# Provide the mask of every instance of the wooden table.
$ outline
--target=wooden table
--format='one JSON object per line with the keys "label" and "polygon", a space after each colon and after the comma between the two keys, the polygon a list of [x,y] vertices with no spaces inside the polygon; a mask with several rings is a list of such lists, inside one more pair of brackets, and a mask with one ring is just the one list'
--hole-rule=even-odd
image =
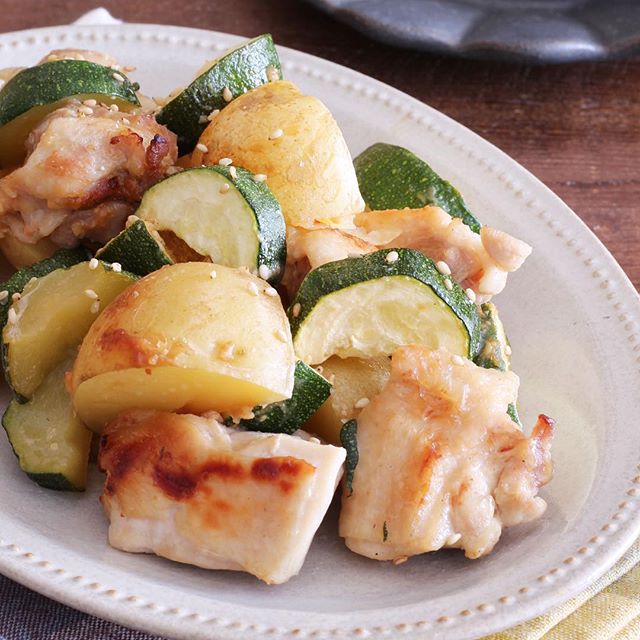
{"label": "wooden table", "polygon": [[[460,60],[393,48],[376,43],[298,0],[244,0],[240,2],[216,2],[212,0],[103,0],[102,4],[115,16],[130,22],[155,22],[205,28],[251,36],[271,31],[277,43],[318,55],[375,77],[432,105],[488,139],[529,169],[559,195],[581,216],[617,258],[637,288],[640,283],[640,217],[635,209],[640,198],[638,163],[640,152],[640,59],[612,62],[533,67],[525,65]],[[0,30],[6,31],[68,23],[95,6],[95,0],[28,0],[20,4],[12,0],[0,0]]]}

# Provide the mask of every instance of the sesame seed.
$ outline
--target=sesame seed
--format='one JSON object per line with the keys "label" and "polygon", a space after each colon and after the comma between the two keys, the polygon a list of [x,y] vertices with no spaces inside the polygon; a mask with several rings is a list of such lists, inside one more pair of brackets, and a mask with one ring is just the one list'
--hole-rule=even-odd
{"label": "sesame seed", "polygon": [[198,120],[199,124],[205,124],[209,121],[207,115],[201,115]]}
{"label": "sesame seed", "polygon": [[88,99],[83,101],[83,105],[90,107],[96,107],[97,105],[97,101],[94,99]]}
{"label": "sesame seed", "polygon": [[127,118],[122,118],[121,122],[125,125],[128,126],[131,124],[129,119]]}
{"label": "sesame seed", "polygon": [[268,287],[264,292],[267,296],[272,297],[276,297],[278,296],[278,292],[272,287]]}
{"label": "sesame seed", "polygon": [[112,263],[111,267],[113,271],[118,273],[122,271],[122,267],[120,263],[116,262],[115,262],[113,263]]}
{"label": "sesame seed", "polygon": [[282,137],[284,133],[282,129],[278,128],[279,129],[275,129],[269,136],[269,139],[272,140]]}
{"label": "sesame seed", "polygon": [[267,68],[266,72],[267,78],[269,82],[273,82],[278,80],[280,79],[280,75],[278,70],[273,66],[270,64]]}
{"label": "sesame seed", "polygon": [[265,265],[261,264],[258,269],[258,274],[261,278],[266,280],[270,277],[271,273],[270,269]]}
{"label": "sesame seed", "polygon": [[84,292],[85,295],[91,299],[96,300],[99,298],[98,294],[92,289],[86,289]]}
{"label": "sesame seed", "polygon": [[397,251],[393,250],[392,249],[385,257],[386,262],[389,263],[394,263],[399,259],[399,255]]}
{"label": "sesame seed", "polygon": [[225,157],[223,158],[221,158],[218,162],[219,165],[223,166],[227,166],[232,165],[233,161],[231,158]]}
{"label": "sesame seed", "polygon": [[354,407],[357,409],[361,409],[367,406],[370,402],[368,398],[364,397],[362,398],[361,398],[355,403]]}
{"label": "sesame seed", "polygon": [[17,321],[17,315],[15,309],[11,307],[8,312],[8,322],[11,324],[15,324]]}
{"label": "sesame seed", "polygon": [[316,372],[322,375],[324,369],[322,365],[317,365],[315,368]]}
{"label": "sesame seed", "polygon": [[116,104],[111,104],[109,107],[109,111],[114,112],[118,112],[119,110],[119,106]]}
{"label": "sesame seed", "polygon": [[508,356],[512,355],[512,349],[509,344],[505,345],[505,354]]}
{"label": "sesame seed", "polygon": [[86,106],[82,106],[78,107],[78,112],[79,112],[86,115],[92,115],[94,110],[90,107]]}
{"label": "sesame seed", "polygon": [[159,356],[156,354],[153,355],[148,358],[148,363],[153,366],[154,365],[158,364]]}
{"label": "sesame seed", "polygon": [[100,302],[99,300],[95,300],[91,305],[90,310],[91,313],[95,315],[99,312],[100,308]]}
{"label": "sesame seed", "polygon": [[453,285],[451,280],[447,278],[444,281],[445,288],[449,291],[450,291],[453,289]]}
{"label": "sesame seed", "polygon": [[396,566],[401,564],[407,561],[408,560],[408,556],[400,556],[398,557],[393,559],[392,563]]}
{"label": "sesame seed", "polygon": [[114,72],[112,75],[113,79],[114,79],[118,82],[124,83],[125,79],[120,73]]}
{"label": "sesame seed", "polygon": [[233,99],[233,95],[228,87],[224,87],[222,94],[223,99],[228,103],[229,102]]}
{"label": "sesame seed", "polygon": [[453,363],[457,365],[464,365],[465,363],[465,359],[461,356],[457,354],[453,354],[452,359]]}
{"label": "sesame seed", "polygon": [[207,153],[208,152],[208,148],[205,144],[201,143],[198,143],[195,148],[203,153]]}
{"label": "sesame seed", "polygon": [[282,342],[287,342],[287,336],[282,329],[277,329],[274,333],[275,338]]}
{"label": "sesame seed", "polygon": [[119,71],[121,70],[121,66],[118,64],[114,64],[109,67],[114,71]]}
{"label": "sesame seed", "polygon": [[134,299],[139,297],[140,294],[139,291],[135,290],[131,292],[131,295]]}
{"label": "sesame seed", "polygon": [[227,183],[223,183],[218,191],[222,194],[227,193],[230,189],[230,185]]}
{"label": "sesame seed", "polygon": [[213,269],[210,273],[211,280],[212,279],[216,279],[217,277],[217,272],[214,270]]}
{"label": "sesame seed", "polygon": [[264,174],[256,174],[253,176],[253,180],[256,182],[264,182],[267,180],[267,176]]}
{"label": "sesame seed", "polygon": [[7,290],[4,290],[0,291],[0,302],[3,302],[7,300],[9,296],[9,291]]}
{"label": "sesame seed", "polygon": [[171,176],[181,172],[185,170],[184,169],[183,167],[175,166],[173,166],[168,168],[165,172],[167,176]]}
{"label": "sesame seed", "polygon": [[468,297],[471,302],[475,302],[476,300],[476,294],[474,290],[470,288],[468,288],[464,290],[467,297]]}
{"label": "sesame seed", "polygon": [[259,290],[258,287],[255,282],[251,281],[248,284],[248,288],[249,290],[252,294],[257,296],[259,294]]}
{"label": "sesame seed", "polygon": [[220,358],[228,361],[233,359],[235,350],[235,346],[232,342],[227,342],[220,351]]}
{"label": "sesame seed", "polygon": [[301,304],[296,302],[293,306],[292,310],[292,314],[294,318],[296,318],[300,315],[301,309]]}
{"label": "sesame seed", "polygon": [[90,270],[94,270],[98,268],[99,263],[98,259],[94,258],[93,258],[89,261],[89,265],[88,265]]}
{"label": "sesame seed", "polygon": [[20,300],[22,296],[21,293],[17,292],[12,295],[12,301],[15,302],[19,301]]}
{"label": "sesame seed", "polygon": [[319,439],[315,437],[311,437],[309,440],[310,443],[316,444],[320,444],[320,440]]}
{"label": "sesame seed", "polygon": [[435,263],[436,269],[443,275],[451,275],[451,270],[449,266],[446,262],[443,261],[439,261]]}
{"label": "sesame seed", "polygon": [[215,109],[207,116],[207,120],[210,121],[211,121],[220,113],[220,109]]}

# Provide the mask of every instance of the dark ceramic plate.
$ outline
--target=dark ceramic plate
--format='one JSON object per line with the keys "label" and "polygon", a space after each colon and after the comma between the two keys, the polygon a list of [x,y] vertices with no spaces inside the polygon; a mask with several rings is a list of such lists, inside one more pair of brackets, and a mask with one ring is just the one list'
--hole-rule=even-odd
{"label": "dark ceramic plate", "polygon": [[563,62],[618,57],[640,51],[640,0],[308,0],[314,4],[361,31],[388,44],[471,57],[533,62]]}

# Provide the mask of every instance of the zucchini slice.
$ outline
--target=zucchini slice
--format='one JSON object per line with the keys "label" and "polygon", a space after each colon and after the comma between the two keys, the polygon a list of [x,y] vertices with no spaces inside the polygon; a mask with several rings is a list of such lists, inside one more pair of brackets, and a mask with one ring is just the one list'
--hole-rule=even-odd
{"label": "zucchini slice", "polygon": [[99,262],[96,268],[92,269],[89,261],[64,269],[58,269],[41,278],[29,282],[24,289],[21,298],[12,304],[12,316],[3,329],[3,361],[7,382],[21,399],[30,399],[47,376],[66,356],[68,352],[79,345],[100,311],[135,280],[135,276],[127,273],[113,271],[107,264]]}
{"label": "zucchini slice", "polygon": [[280,205],[266,185],[253,179],[253,174],[245,169],[221,166],[188,169],[163,180],[145,193],[136,215],[151,224],[161,234],[166,231],[172,232],[192,250],[215,263],[231,267],[245,267],[276,285],[282,276],[286,259],[286,228]]}
{"label": "zucchini slice", "polygon": [[361,193],[369,210],[380,211],[389,209],[420,208],[429,205],[436,205],[454,217],[459,218],[474,231],[479,233],[481,224],[468,209],[460,193],[447,181],[442,178],[426,163],[410,151],[402,147],[384,143],[376,143],[368,148],[353,160]]}
{"label": "zucchini slice", "polygon": [[141,276],[144,276],[157,270],[166,265],[174,264],[160,235],[152,229],[142,220],[131,215],[126,228],[104,246],[96,252],[96,257],[106,262],[119,263],[125,271]]}
{"label": "zucchini slice", "polygon": [[331,356],[368,358],[392,354],[397,347],[409,344],[420,344],[435,348],[444,347],[455,354],[473,359],[478,351],[480,324],[477,309],[458,284],[439,273],[432,260],[413,249],[386,249],[366,255],[328,263],[310,272],[305,278],[288,312],[296,355],[308,364],[320,364]]}
{"label": "zucchini slice", "polygon": [[299,359],[296,363],[294,375],[294,385],[291,398],[262,407],[255,407],[253,418],[240,420],[239,425],[251,431],[292,434],[303,426],[327,399],[331,391],[331,384],[322,376]]}
{"label": "zucchini slice", "polygon": [[489,369],[497,369],[501,371],[508,371],[510,368],[510,348],[503,324],[499,316],[497,309],[492,302],[481,304],[479,313],[480,321],[480,346],[478,354],[474,360],[475,364],[481,367]]}
{"label": "zucchini slice", "polygon": [[0,91],[0,169],[18,166],[25,157],[25,142],[29,134],[45,116],[61,106],[70,98],[81,100],[91,99],[117,104],[122,110],[129,110],[140,105],[136,93],[138,85],[130,82],[122,73],[101,65],[86,61],[74,60],[58,60],[25,69],[14,76]]}
{"label": "zucchini slice", "polygon": [[61,249],[50,257],[28,267],[23,268],[16,272],[6,281],[0,285],[0,330],[4,327],[7,321],[7,316],[11,303],[12,297],[16,294],[21,294],[26,285],[34,278],[40,278],[58,269],[65,269],[89,259],[89,253],[83,249]]}
{"label": "zucchini slice", "polygon": [[49,373],[28,403],[22,404],[15,400],[10,403],[3,416],[2,423],[14,452],[18,458],[21,467],[33,481],[48,489],[83,491],[86,486],[87,471],[92,435],[75,415],[71,400],[65,389],[65,373],[73,366],[74,352],[59,364]]}
{"label": "zucchini slice", "polygon": [[215,110],[224,108],[230,100],[273,79],[281,79],[282,75],[280,62],[271,34],[264,34],[228,51],[205,67],[191,84],[163,107],[157,115],[157,121],[166,126],[178,136],[178,146],[180,155],[189,154],[196,145],[201,134],[209,123],[208,116]]}

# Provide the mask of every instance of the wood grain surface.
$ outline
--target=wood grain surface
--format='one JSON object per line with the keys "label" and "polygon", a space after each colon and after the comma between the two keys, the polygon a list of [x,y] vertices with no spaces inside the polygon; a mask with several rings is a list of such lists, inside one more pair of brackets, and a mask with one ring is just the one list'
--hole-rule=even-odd
{"label": "wood grain surface", "polygon": [[[214,0],[102,0],[113,15],[130,22],[161,23],[212,29],[249,36],[271,31],[277,43],[318,55],[379,79],[435,107],[488,139],[533,172],[572,207],[601,239],[621,264],[636,287],[640,287],[640,216],[637,209],[640,198],[639,160],[640,152],[640,59],[552,66],[533,66],[462,60],[393,48],[373,41],[298,0],[244,0],[240,2],[218,2]],[[69,23],[96,5],[90,0],[0,0],[0,32]]]}

